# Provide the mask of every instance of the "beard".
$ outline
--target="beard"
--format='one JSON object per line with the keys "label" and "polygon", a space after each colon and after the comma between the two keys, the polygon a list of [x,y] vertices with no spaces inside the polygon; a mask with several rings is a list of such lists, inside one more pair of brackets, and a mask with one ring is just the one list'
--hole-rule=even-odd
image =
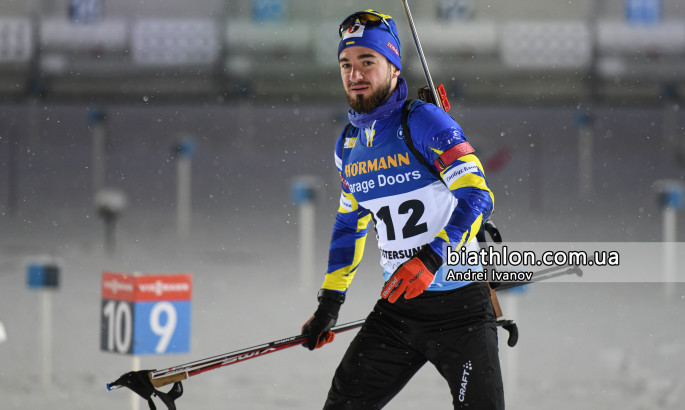
{"label": "beard", "polygon": [[[349,105],[356,113],[368,113],[377,107],[387,99],[391,91],[392,83],[391,81],[392,77],[392,71],[390,67],[388,71],[388,76],[385,83],[380,86],[377,90],[373,91],[371,95],[367,98],[362,95],[351,96],[348,92],[347,96]],[[350,85],[369,84],[367,83],[356,83]]]}

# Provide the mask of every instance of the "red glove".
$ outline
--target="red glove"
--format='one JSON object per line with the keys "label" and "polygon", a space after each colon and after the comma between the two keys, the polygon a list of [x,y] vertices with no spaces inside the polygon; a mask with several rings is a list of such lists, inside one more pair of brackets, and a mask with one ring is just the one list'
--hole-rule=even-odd
{"label": "red glove", "polygon": [[438,254],[434,252],[430,246],[426,245],[413,257],[399,267],[385,284],[380,296],[393,304],[403,293],[405,299],[410,299],[419,295],[424,292],[433,280],[435,273],[442,264],[442,260]]}

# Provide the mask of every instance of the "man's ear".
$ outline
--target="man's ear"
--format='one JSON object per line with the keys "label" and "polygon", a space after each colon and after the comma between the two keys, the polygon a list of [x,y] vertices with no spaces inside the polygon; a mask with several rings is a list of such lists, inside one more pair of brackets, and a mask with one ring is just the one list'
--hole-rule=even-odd
{"label": "man's ear", "polygon": [[393,70],[392,75],[393,78],[398,78],[401,72],[397,67],[391,64]]}

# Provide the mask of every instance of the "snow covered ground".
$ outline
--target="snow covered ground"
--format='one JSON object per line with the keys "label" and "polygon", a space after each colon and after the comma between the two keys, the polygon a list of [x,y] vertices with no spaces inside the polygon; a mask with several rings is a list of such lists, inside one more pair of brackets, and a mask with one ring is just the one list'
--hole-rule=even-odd
{"label": "snow covered ground", "polygon": [[[314,174],[320,178],[316,225],[317,267],[323,270],[339,186],[331,161],[332,130],[341,128],[341,106],[109,107],[108,183],[125,189],[130,204],[117,229],[118,245],[116,255],[107,255],[102,248],[102,223],[92,209],[89,171],[91,146],[82,106],[50,106],[39,109],[41,119],[31,139],[21,139],[18,172],[20,199],[17,209],[0,208],[0,318],[8,337],[0,346],[0,409],[131,409],[128,391],[106,391],[105,385],[131,369],[132,357],[99,351],[101,271],[161,273],[190,272],[194,275],[191,353],[141,357],[142,368],[162,368],[294,335],[314,310],[318,278],[307,291],[299,288],[297,255],[298,211],[290,198],[290,183],[297,174]],[[593,284],[547,283],[530,286],[525,293],[501,293],[505,316],[516,320],[522,336],[514,349],[505,346],[506,333],[500,332],[507,404],[509,409],[681,409],[685,400],[685,283],[677,284],[672,298],[665,298],[663,284]],[[675,160],[673,144],[660,133],[660,109],[597,109],[593,196],[589,201],[577,198],[577,133],[572,110],[506,107],[456,107],[452,111],[486,161],[505,146],[512,158],[488,178],[497,198],[495,219],[506,240],[651,242],[661,240],[661,214],[651,182],[665,178],[683,179],[685,169]],[[314,352],[297,347],[200,375],[184,382],[185,393],[177,402],[180,409],[320,409],[334,371],[353,333],[340,334],[334,343]],[[169,158],[170,146],[185,130],[197,137],[197,155],[194,165],[194,217],[191,237],[181,242],[175,236],[174,189],[174,161]],[[26,263],[41,254],[56,257],[62,267],[62,285],[52,296],[52,371],[46,385],[43,381],[41,343],[41,294],[26,287]],[[451,409],[448,387],[433,368],[427,365],[386,408],[391,409]],[[369,240],[365,260],[349,292],[339,323],[364,318],[376,299],[381,286],[374,240]],[[24,136],[23,118],[32,115],[29,107],[2,107],[1,128]],[[10,146],[3,135],[0,162],[6,165]],[[682,212],[676,230],[681,241],[685,236]],[[5,185],[8,167],[3,165],[0,180]],[[0,192],[0,203],[6,203],[7,193]]]}

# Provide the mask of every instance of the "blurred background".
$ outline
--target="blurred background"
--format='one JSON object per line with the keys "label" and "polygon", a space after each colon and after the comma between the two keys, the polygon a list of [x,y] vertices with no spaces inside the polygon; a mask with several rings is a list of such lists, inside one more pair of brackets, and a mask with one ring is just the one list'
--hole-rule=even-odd
{"label": "blurred background", "polygon": [[[296,334],[315,308],[315,293],[326,265],[328,242],[339,196],[339,179],[333,161],[333,142],[348,120],[336,57],[339,21],[354,11],[372,8],[393,16],[400,31],[404,71],[410,90],[425,86],[424,76],[400,0],[314,2],[305,0],[3,0],[0,4],[0,319],[6,338],[0,338],[0,409],[128,408],[127,394],[104,391],[104,385],[131,367],[127,358],[98,350],[101,272],[194,273],[193,331],[190,355],[147,357],[142,366],[157,368]],[[565,242],[675,242],[685,237],[682,209],[685,178],[685,3],[679,0],[425,0],[409,2],[434,82],[444,84],[452,106],[450,110],[483,161],[496,201],[494,219],[506,241]],[[683,327],[685,289],[680,283],[664,293],[661,285],[541,285],[511,298],[513,312],[523,331],[519,358],[504,358],[510,408],[674,409],[685,400],[685,383],[679,363],[685,353]],[[188,408],[319,408],[346,341],[325,352],[286,352],[205,378],[206,383],[188,381],[185,398]],[[52,357],[41,353],[41,298],[26,285],[26,268],[36,261],[59,266],[61,281],[53,295]],[[367,254],[340,319],[356,320],[367,314],[381,287],[375,240],[368,240]],[[450,398],[441,379],[427,369],[388,408],[449,408]]]}
{"label": "blurred background", "polygon": [[[185,1],[27,0],[7,0],[0,4],[2,96],[22,100],[29,96],[95,102],[117,100],[139,102],[144,94],[153,99],[183,99],[214,103],[228,100],[263,99],[281,101],[285,98],[329,100],[340,94],[335,55],[338,22],[352,10],[371,7],[387,11],[401,23],[405,20],[400,1],[382,0],[365,2],[345,0],[323,5],[303,0],[202,0],[189,7]],[[655,102],[682,87],[685,10],[680,2],[669,0],[480,1],[464,0],[428,0],[415,4],[413,12],[435,76],[446,85],[452,98],[497,102],[557,102],[601,98],[624,103]],[[406,24],[401,32],[406,79],[422,81],[422,75]]]}
{"label": "blurred background", "polygon": [[[426,84],[400,1],[337,1],[327,5],[295,0],[197,1],[190,8],[185,1],[10,0],[0,3],[0,149],[0,209],[4,215],[26,214],[39,207],[74,218],[73,209],[90,209],[97,191],[113,186],[125,192],[132,212],[152,207],[156,215],[176,208],[174,151],[182,140],[193,146],[193,211],[212,206],[226,211],[228,202],[244,199],[253,206],[289,204],[287,177],[313,172],[335,183],[330,160],[332,142],[346,121],[346,108],[335,57],[338,21],[356,9],[375,8],[393,15],[400,25],[405,77],[413,89]],[[509,205],[506,196],[516,197],[514,202],[542,212],[550,200],[556,214],[559,205],[572,209],[581,202],[604,202],[611,187],[644,218],[653,204],[653,183],[660,179],[681,179],[685,157],[681,103],[685,78],[685,7],[679,1],[659,0],[495,1],[443,0],[416,3],[413,13],[434,80],[446,87],[454,115],[488,164],[490,180],[498,191],[498,210],[505,211]],[[282,178],[276,192],[243,181],[275,174]],[[623,195],[640,193],[640,206]],[[336,186],[322,197],[338,197]],[[548,194],[563,185],[564,195]],[[648,241],[660,237],[658,232],[644,236]],[[619,227],[631,235],[637,228]]]}

